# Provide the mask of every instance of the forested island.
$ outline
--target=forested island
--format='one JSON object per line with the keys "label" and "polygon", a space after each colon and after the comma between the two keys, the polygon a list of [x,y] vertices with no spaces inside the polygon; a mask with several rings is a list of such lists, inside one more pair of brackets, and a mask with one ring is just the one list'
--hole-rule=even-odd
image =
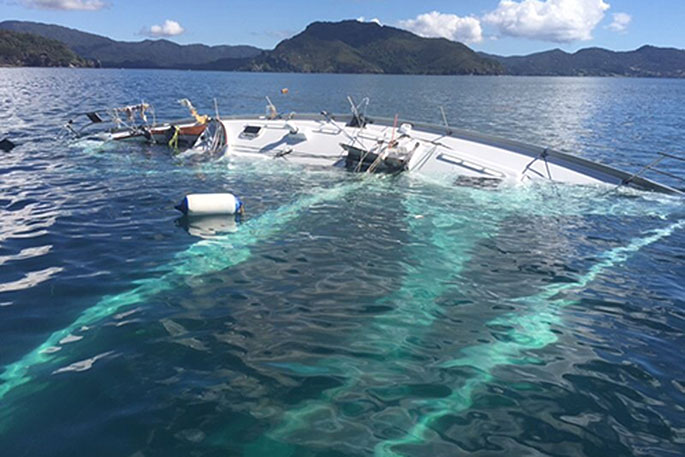
{"label": "forested island", "polygon": [[54,67],[93,67],[98,66],[96,61],[78,56],[78,55],[61,42],[33,34],[0,30],[0,66]]}
{"label": "forested island", "polygon": [[476,52],[464,44],[442,38],[424,38],[402,29],[369,22],[346,20],[338,22],[314,22],[299,34],[282,41],[272,50],[263,50],[249,45],[231,45],[209,46],[200,44],[182,45],[164,39],[125,42],[56,25],[19,21],[0,21],[0,66],[53,66],[203,70],[271,72],[467,75],[612,76],[685,78],[685,51],[673,48],[661,48],[647,45],[633,51],[619,52],[598,48],[589,48],[570,53],[557,49],[524,56],[499,56]]}

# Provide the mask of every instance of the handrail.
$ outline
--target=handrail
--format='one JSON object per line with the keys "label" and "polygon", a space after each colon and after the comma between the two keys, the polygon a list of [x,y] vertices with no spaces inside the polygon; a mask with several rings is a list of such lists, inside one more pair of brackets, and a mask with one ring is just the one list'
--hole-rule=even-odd
{"label": "handrail", "polygon": [[665,157],[677,160],[684,161],[685,161],[685,157],[682,157],[667,153],[662,152],[658,152],[656,153]]}
{"label": "handrail", "polygon": [[681,157],[676,155],[671,154],[662,152],[656,152],[660,157],[642,170],[640,173],[645,173],[651,171],[661,175],[666,176],[680,182],[685,182],[685,177],[676,175],[672,173],[656,167],[656,164],[664,160],[670,159],[677,160],[685,162],[685,157]]}
{"label": "handrail", "polygon": [[651,168],[647,170],[649,171],[653,171],[657,173],[677,180],[681,182],[685,182],[685,178],[676,175],[657,168]]}

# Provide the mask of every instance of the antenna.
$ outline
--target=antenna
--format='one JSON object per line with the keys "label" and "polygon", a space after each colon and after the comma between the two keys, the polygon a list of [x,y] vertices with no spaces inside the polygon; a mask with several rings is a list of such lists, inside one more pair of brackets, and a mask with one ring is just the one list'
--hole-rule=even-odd
{"label": "antenna", "polygon": [[443,122],[448,134],[451,134],[451,130],[448,123],[445,112],[442,106],[439,107],[442,116]]}
{"label": "antenna", "polygon": [[354,102],[354,101],[351,96],[347,96],[347,99],[351,106],[351,110],[354,116],[358,118],[359,118],[359,113],[357,107]]}
{"label": "antenna", "polygon": [[267,112],[267,116],[269,119],[273,119],[277,117],[278,114],[277,109],[268,96],[266,96],[267,106],[266,108]]}
{"label": "antenna", "polygon": [[214,105],[215,111],[215,117],[218,121],[220,118],[219,110],[218,106],[218,103],[216,98],[213,98]]}

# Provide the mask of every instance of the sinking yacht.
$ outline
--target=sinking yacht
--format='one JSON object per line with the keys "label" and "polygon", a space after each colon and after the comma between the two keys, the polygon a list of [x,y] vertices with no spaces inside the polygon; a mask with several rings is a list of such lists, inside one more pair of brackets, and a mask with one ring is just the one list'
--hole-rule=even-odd
{"label": "sinking yacht", "polygon": [[428,124],[401,119],[367,118],[368,97],[357,106],[350,97],[351,115],[331,115],[324,111],[318,114],[280,114],[267,96],[267,109],[265,115],[219,117],[217,107],[215,116],[200,115],[187,98],[178,101],[191,112],[191,119],[157,124],[152,106],[145,103],[85,114],[90,123],[77,129],[73,120],[65,125],[78,139],[91,134],[93,125],[114,125],[99,135],[107,141],[135,140],[167,145],[177,152],[180,145],[192,152],[205,154],[212,157],[235,156],[280,160],[308,166],[345,168],[355,172],[378,173],[408,173],[452,185],[491,188],[542,181],[591,185],[602,184],[683,195],[683,190],[645,178],[643,174],[648,171],[667,176],[675,182],[683,182],[682,178],[655,166],[663,160],[685,160],[675,155],[661,153],[648,165],[632,174],[602,164],[554,150],[450,127],[443,112],[443,125]]}
{"label": "sinking yacht", "polygon": [[[682,190],[644,178],[642,174],[648,170],[667,175],[678,180],[682,179],[655,167],[658,162],[667,159],[684,160],[674,155],[661,154],[652,163],[633,174],[585,159],[549,149],[450,127],[446,122],[442,125],[419,123],[401,119],[368,119],[352,101],[352,113],[348,115],[312,114],[297,114],[279,115],[269,100],[266,115],[224,117],[212,121],[220,124],[211,129],[212,134],[224,136],[210,142],[223,145],[227,155],[279,160],[310,166],[327,167],[342,167],[359,172],[410,173],[453,185],[488,187],[543,181],[591,185],[604,184],[656,191],[672,194],[682,194]],[[209,139],[200,137],[207,144]]]}

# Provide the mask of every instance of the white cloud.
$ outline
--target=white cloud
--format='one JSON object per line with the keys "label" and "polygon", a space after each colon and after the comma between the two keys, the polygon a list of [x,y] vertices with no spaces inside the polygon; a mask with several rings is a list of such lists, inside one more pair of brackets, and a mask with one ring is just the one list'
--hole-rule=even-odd
{"label": "white cloud", "polygon": [[497,27],[502,35],[557,42],[583,41],[592,39],[592,32],[597,25],[604,17],[605,11],[611,6],[602,0],[524,0],[520,1],[508,0],[501,0],[497,8],[483,17],[483,22]]}
{"label": "white cloud", "polygon": [[452,14],[446,14],[435,11],[432,12],[419,15],[415,19],[411,19],[399,21],[400,26],[417,34],[424,37],[442,37],[450,40],[467,42],[471,43],[483,41],[481,23],[477,18],[471,17],[462,17]]}
{"label": "white cloud", "polygon": [[370,22],[375,23],[379,25],[382,25],[381,21],[377,18],[374,18],[367,21],[365,17],[363,16],[357,18],[358,23],[359,22]]}
{"label": "white cloud", "polygon": [[168,37],[181,35],[186,30],[176,21],[167,19],[162,25],[153,25],[148,29],[143,29],[143,34],[154,37]]}
{"label": "white cloud", "polygon": [[74,11],[94,11],[102,9],[108,5],[103,0],[23,0],[23,4],[29,8],[53,10]]}
{"label": "white cloud", "polygon": [[618,32],[622,32],[626,31],[628,26],[632,20],[632,17],[626,13],[620,12],[612,15],[613,20],[611,24],[607,28],[613,31]]}

